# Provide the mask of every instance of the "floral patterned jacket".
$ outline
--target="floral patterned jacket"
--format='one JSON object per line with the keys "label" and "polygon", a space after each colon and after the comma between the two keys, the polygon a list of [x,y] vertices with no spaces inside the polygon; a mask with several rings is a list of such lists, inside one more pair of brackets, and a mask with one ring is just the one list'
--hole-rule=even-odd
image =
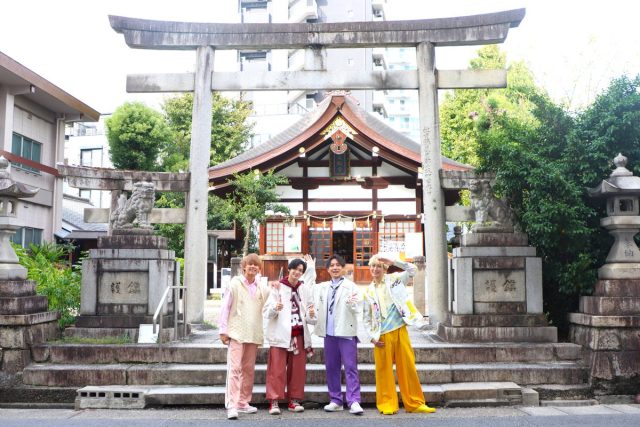
{"label": "floral patterned jacket", "polygon": [[[422,315],[417,309],[409,296],[405,287],[411,277],[415,276],[416,268],[413,264],[400,261],[395,261],[393,265],[404,270],[402,273],[397,273],[385,274],[383,291],[387,292],[393,304],[399,312],[406,324],[412,325],[421,320],[422,320]],[[363,317],[365,329],[370,340],[378,341],[381,334],[382,317],[379,296],[373,281],[366,289],[363,296]]]}

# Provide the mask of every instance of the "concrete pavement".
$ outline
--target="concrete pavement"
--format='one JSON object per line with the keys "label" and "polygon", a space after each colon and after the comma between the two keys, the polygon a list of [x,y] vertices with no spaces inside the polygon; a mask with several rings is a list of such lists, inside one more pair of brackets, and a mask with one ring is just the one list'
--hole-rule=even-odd
{"label": "concrete pavement", "polygon": [[[611,426],[626,425],[640,425],[640,405],[630,404],[603,405],[572,407],[523,407],[441,408],[434,414],[409,414],[402,411],[394,416],[382,416],[372,407],[365,408],[364,416],[353,416],[346,411],[339,413],[327,413],[321,410],[309,410],[299,414],[285,412],[280,416],[270,416],[262,406],[257,414],[248,415],[242,414],[234,424],[253,425],[297,426],[306,421],[313,423],[322,420],[322,426],[341,426],[345,424],[373,426],[382,425],[400,425],[459,426],[578,426],[582,427],[607,425]],[[0,426],[44,426],[48,427],[59,426],[147,426],[183,425],[196,426],[231,422],[226,419],[226,410],[218,408],[178,409],[111,410],[32,409],[1,408]]]}

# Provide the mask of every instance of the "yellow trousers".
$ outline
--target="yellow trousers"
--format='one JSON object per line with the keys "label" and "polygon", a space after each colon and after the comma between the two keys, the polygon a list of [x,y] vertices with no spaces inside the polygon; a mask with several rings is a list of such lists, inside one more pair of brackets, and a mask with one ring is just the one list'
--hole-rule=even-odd
{"label": "yellow trousers", "polygon": [[399,386],[404,408],[408,413],[425,404],[424,396],[415,365],[415,356],[410,341],[406,325],[396,330],[381,335],[380,340],[384,342],[384,347],[374,347],[374,353],[376,385],[376,404],[379,412],[398,412],[399,405],[393,368],[395,362]]}

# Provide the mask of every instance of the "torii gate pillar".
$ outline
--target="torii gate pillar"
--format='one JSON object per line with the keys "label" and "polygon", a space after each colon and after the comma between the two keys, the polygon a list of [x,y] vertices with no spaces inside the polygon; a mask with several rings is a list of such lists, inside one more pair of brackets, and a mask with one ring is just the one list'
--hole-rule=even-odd
{"label": "torii gate pillar", "polygon": [[436,79],[435,56],[435,47],[431,42],[419,43],[416,49],[417,59],[420,137],[423,169],[422,176],[425,250],[426,258],[425,284],[427,289],[428,312],[431,325],[435,325],[439,322],[443,321],[447,311],[447,252],[445,228],[445,213],[444,192],[441,186],[439,173],[442,168],[439,125],[438,100],[438,89]]}
{"label": "torii gate pillar", "polygon": [[211,87],[215,50],[209,46],[202,46],[197,48],[197,60],[192,119],[192,133],[190,145],[190,155],[189,170],[191,174],[190,189],[186,207],[187,211],[187,221],[185,231],[185,259],[194,260],[204,260],[204,262],[191,262],[185,263],[184,282],[188,284],[187,291],[188,301],[197,301],[197,304],[189,304],[186,308],[186,320],[190,323],[202,323],[204,318],[204,304],[199,302],[206,301],[207,275],[206,269],[207,239],[207,221],[208,195],[208,170],[210,155],[212,122],[211,121],[212,99]]}

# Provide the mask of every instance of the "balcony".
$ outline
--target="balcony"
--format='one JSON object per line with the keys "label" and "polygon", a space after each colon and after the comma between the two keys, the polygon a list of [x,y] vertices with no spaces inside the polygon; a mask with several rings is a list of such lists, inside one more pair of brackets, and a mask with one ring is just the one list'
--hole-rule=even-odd
{"label": "balcony", "polygon": [[372,54],[373,64],[375,69],[379,70],[383,69],[384,70],[388,70],[386,55],[386,48],[374,48]]}
{"label": "balcony", "polygon": [[373,21],[384,21],[385,19],[385,11],[384,11],[386,3],[386,0],[373,0],[371,1],[372,9]]}
{"label": "balcony", "polygon": [[304,49],[297,49],[293,51],[290,51],[288,58],[288,70],[293,71],[299,71],[304,69],[305,65],[305,60],[306,54]]}
{"label": "balcony", "polygon": [[374,91],[373,95],[373,99],[372,108],[373,112],[380,114],[384,118],[388,117],[387,103],[385,95],[383,91]]}
{"label": "balcony", "polygon": [[306,22],[311,19],[316,20],[318,19],[318,6],[316,0],[294,0],[289,2],[289,23],[297,23]]}

